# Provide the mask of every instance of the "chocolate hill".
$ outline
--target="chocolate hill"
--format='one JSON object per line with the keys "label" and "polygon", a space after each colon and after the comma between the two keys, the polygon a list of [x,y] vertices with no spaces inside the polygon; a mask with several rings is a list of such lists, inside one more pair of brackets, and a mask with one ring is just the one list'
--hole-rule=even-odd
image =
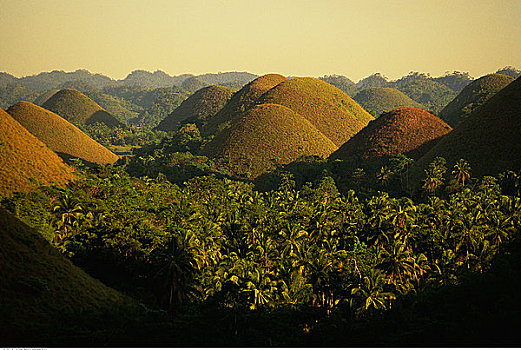
{"label": "chocolate hill", "polygon": [[59,91],[61,91],[58,89],[51,89],[43,93],[36,98],[33,103],[39,106],[43,105],[46,101]]}
{"label": "chocolate hill", "polygon": [[402,92],[394,88],[375,87],[363,90],[359,92],[354,96],[354,100],[360,104],[365,110],[371,113],[376,117],[380,116],[381,113],[392,110],[399,107],[412,107],[424,109],[426,108],[410,98]]}
{"label": "chocolate hill", "polygon": [[202,154],[216,159],[223,165],[231,170],[234,174],[245,177],[252,178],[257,176],[278,164],[287,164],[303,155],[317,155],[325,157],[336,149],[335,145],[306,119],[289,108],[275,104],[260,104],[248,110],[240,119],[236,120],[219,134],[203,149]]}
{"label": "chocolate hill", "polygon": [[450,125],[454,127],[456,126],[469,116],[474,110],[485,103],[490,98],[499,91],[512,82],[515,79],[507,75],[497,74],[489,74],[478,79],[472,82],[463,89],[440,113],[440,117]]}
{"label": "chocolate hill", "polygon": [[81,130],[58,115],[43,108],[28,102],[22,101],[10,107],[7,112],[27,130],[64,159],[79,158],[91,163],[106,164],[111,164],[117,161],[119,157],[89,137]]}
{"label": "chocolate hill", "polygon": [[246,85],[233,95],[229,102],[219,111],[215,117],[208,121],[207,125],[201,129],[202,135],[207,135],[214,134],[221,130],[232,121],[239,118],[245,111],[252,107],[261,96],[270,89],[282,82],[288,80],[286,77],[278,74],[266,74],[254,80]]}
{"label": "chocolate hill", "polygon": [[[34,344],[45,345],[54,344],[54,336],[59,334],[62,341],[70,337],[70,344],[90,343],[94,334],[110,326],[116,314],[126,314],[137,309],[131,300],[88,275],[65,258],[38,233],[5,210],[0,207],[0,301],[0,341],[4,346],[8,344]],[[120,321],[119,327],[123,326]]]}
{"label": "chocolate hill", "polygon": [[59,115],[75,125],[87,125],[95,123],[103,123],[111,127],[122,126],[122,123],[117,120],[116,118],[106,111],[90,98],[78,91],[70,89],[62,89],[56,93],[41,105],[41,106]]}
{"label": "chocolate hill", "polygon": [[286,106],[305,118],[336,145],[340,146],[369,123],[368,121],[375,119],[357,103],[341,90],[325,82],[315,78],[295,78],[282,82],[265,93],[262,97],[258,99],[257,104],[268,103],[272,103]]}
{"label": "chocolate hill", "polygon": [[401,153],[406,155],[412,158],[417,159],[427,152],[442,136],[450,132],[453,129],[439,118],[419,108],[406,107],[402,107],[382,114],[378,119],[370,122],[367,126],[354,136],[331,155],[331,159],[337,159],[362,158],[368,160],[386,159],[394,155]]}
{"label": "chocolate hill", "polygon": [[233,95],[233,91],[225,87],[215,85],[211,85],[197,91],[180,104],[174,111],[159,123],[157,129],[165,131],[173,131],[177,130],[179,123],[187,119],[192,119],[204,122],[206,119],[216,115],[221,110],[231,97]]}
{"label": "chocolate hill", "polygon": [[15,192],[20,192],[29,191],[39,184],[48,184],[55,183],[58,185],[63,185],[74,179],[73,170],[66,165],[56,154],[43,143],[30,133],[18,122],[2,109],[0,111],[0,196],[8,196]]}
{"label": "chocolate hill", "polygon": [[472,169],[472,176],[479,177],[486,175],[495,175],[503,171],[510,169],[518,171],[521,167],[521,78],[518,78],[489,99],[479,108],[475,110],[450,133],[442,138],[437,145],[421,158],[411,170],[412,177],[420,180],[423,176],[423,170],[438,156],[446,158],[449,169],[461,158],[469,162]]}

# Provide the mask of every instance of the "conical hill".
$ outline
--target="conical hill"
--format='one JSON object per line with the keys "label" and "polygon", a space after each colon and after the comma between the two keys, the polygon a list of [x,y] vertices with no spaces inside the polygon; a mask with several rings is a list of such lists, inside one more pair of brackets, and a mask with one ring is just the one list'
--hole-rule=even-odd
{"label": "conical hill", "polygon": [[376,88],[369,88],[358,92],[354,98],[365,110],[371,113],[376,117],[378,117],[384,112],[392,110],[401,107],[412,107],[426,109],[422,105],[408,97],[406,94],[394,88],[374,87]]}
{"label": "conical hill", "polygon": [[446,159],[449,169],[460,159],[465,159],[470,165],[472,169],[472,176],[479,177],[486,175],[495,175],[506,170],[520,171],[521,167],[521,78],[518,78],[493,96],[479,108],[475,110],[450,133],[442,138],[439,143],[420,159],[410,173],[420,180],[424,169],[438,156]]}
{"label": "conical hill", "polygon": [[18,122],[2,109],[0,109],[0,196],[7,196],[15,192],[22,192],[31,190],[38,184],[48,184],[55,183],[58,185],[63,185],[74,179],[73,170],[69,167],[50,149],[43,143],[30,133]]}
{"label": "conical hill", "polygon": [[257,102],[258,104],[267,103],[272,103],[286,106],[305,118],[336,145],[340,146],[365,126],[374,118],[357,103],[341,90],[321,80],[314,78],[295,78],[282,82],[265,93]]}
{"label": "conical hill", "polygon": [[453,129],[439,118],[419,108],[405,107],[401,107],[385,113],[375,120],[370,122],[366,127],[350,139],[335,152],[330,157],[334,159],[341,159],[360,158],[368,160],[386,159],[394,155],[402,153],[412,158],[417,159],[427,152],[444,135],[450,132]]}
{"label": "conical hill", "polygon": [[6,111],[32,134],[54,151],[65,159],[76,158],[80,158],[90,163],[107,164],[111,164],[117,161],[119,157],[97,142],[92,139],[77,127],[58,115],[34,104],[23,101],[12,106]]}
{"label": "conical hill", "polygon": [[336,146],[307,120],[287,107],[274,104],[260,104],[248,110],[243,116],[221,132],[209,143],[204,148],[201,154],[217,159],[223,165],[227,167],[236,175],[252,178],[257,176],[278,164],[286,164],[291,162],[303,155],[317,155],[325,157],[335,150]]}
{"label": "conical hill", "polygon": [[57,89],[50,89],[40,95],[35,99],[33,103],[39,106],[43,105],[43,104],[55,94],[61,90]]}
{"label": "conical hill", "polygon": [[440,113],[440,117],[450,125],[454,127],[456,126],[470,115],[475,109],[484,104],[487,100],[514,80],[512,77],[501,74],[489,74],[478,79],[472,82],[463,89]]}
{"label": "conical hill", "polygon": [[[121,327],[124,323],[116,324],[115,315],[129,315],[134,313],[137,308],[131,299],[106,286],[99,281],[91,277],[64,257],[38,233],[5,210],[0,207],[0,337],[2,344],[43,346],[58,345],[69,337],[71,345],[76,345],[92,342],[96,332],[106,331],[105,327]],[[58,334],[61,340],[55,339]]]}
{"label": "conical hill", "polygon": [[270,89],[282,82],[288,80],[287,78],[279,74],[266,74],[250,82],[234,94],[226,105],[219,111],[215,117],[210,119],[206,125],[201,131],[203,135],[215,134],[222,129],[232,121],[239,118],[242,114],[256,103],[257,99]]}
{"label": "conical hill", "polygon": [[173,131],[177,130],[179,123],[187,119],[203,122],[207,119],[215,115],[221,110],[231,97],[233,94],[233,90],[217,85],[211,85],[197,91],[180,104],[174,111],[159,123],[157,129],[165,131]]}
{"label": "conical hill", "polygon": [[69,89],[63,89],[57,92],[41,105],[43,107],[59,115],[70,122],[76,125],[87,125],[95,123],[102,123],[111,127],[122,126],[122,123],[91,99],[77,90]]}

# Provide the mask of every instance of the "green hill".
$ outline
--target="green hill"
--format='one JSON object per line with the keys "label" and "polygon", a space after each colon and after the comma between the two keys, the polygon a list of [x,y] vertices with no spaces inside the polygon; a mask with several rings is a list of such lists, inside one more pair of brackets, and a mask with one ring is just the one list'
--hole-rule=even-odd
{"label": "green hill", "polygon": [[111,164],[117,161],[119,157],[92,139],[75,126],[58,115],[43,108],[28,102],[19,102],[8,109],[7,112],[33,135],[36,137],[64,159],[79,158],[91,163],[106,164]]}
{"label": "green hill", "polygon": [[491,97],[515,79],[507,75],[497,74],[489,74],[474,81],[465,87],[458,96],[447,105],[439,114],[442,119],[450,125],[454,127],[469,116],[474,110],[486,102]]}
{"label": "green hill", "polygon": [[401,153],[416,159],[420,157],[424,154],[444,135],[453,130],[447,124],[437,117],[419,108],[402,107],[382,114],[379,118],[371,122],[363,129],[332,154],[330,158],[337,159],[361,158],[370,160],[385,159]]}
{"label": "green hill", "polygon": [[257,102],[258,104],[269,103],[279,104],[288,107],[305,118],[321,132],[338,146],[342,145],[345,142],[364,127],[369,121],[374,119],[370,114],[363,109],[360,105],[339,89],[327,83],[315,78],[295,78],[282,82],[265,93]]}
{"label": "green hill", "polygon": [[30,133],[18,122],[2,109],[0,111],[0,196],[7,196],[17,191],[21,192],[28,191],[34,188],[37,183],[46,184],[55,183],[59,185],[63,185],[74,179],[73,170],[64,164],[62,160],[50,149],[43,143]]}
{"label": "green hill", "polygon": [[410,98],[402,92],[396,89],[379,87],[380,88],[370,88],[359,92],[354,96],[354,100],[358,102],[365,110],[370,112],[373,116],[378,117],[382,113],[400,107],[412,107],[424,109],[426,108]]}
{"label": "green hill", "polygon": [[203,148],[202,155],[217,159],[223,165],[237,175],[250,178],[255,177],[279,164],[287,164],[303,155],[317,155],[325,157],[336,149],[335,145],[306,119],[287,107],[274,104],[260,104],[248,110],[240,119],[236,120],[227,128],[220,133],[209,143]]}
{"label": "green hill", "polygon": [[364,90],[369,88],[380,87],[386,87],[390,84],[389,83],[388,79],[380,73],[376,73],[372,75],[360,80],[356,85],[359,90]]}
{"label": "green hill", "polygon": [[187,99],[169,115],[158,124],[158,130],[173,131],[177,130],[179,123],[187,119],[198,121],[204,123],[207,118],[214,116],[220,111],[229,100],[233,94],[233,91],[224,87],[216,85],[212,85],[201,89],[196,92]]}
{"label": "green hill", "polygon": [[46,101],[59,91],[61,91],[58,89],[51,89],[47,91],[38,96],[33,102],[35,104],[39,106],[43,105]]}
{"label": "green hill", "polygon": [[479,177],[487,175],[495,175],[503,171],[510,169],[518,171],[521,167],[521,78],[518,78],[493,96],[479,108],[475,110],[450,133],[442,138],[439,143],[417,162],[415,167],[411,169],[411,175],[418,179],[423,178],[423,170],[438,156],[446,158],[449,169],[455,162],[462,158],[469,162],[472,169],[472,176]]}
{"label": "green hill", "polygon": [[357,89],[356,85],[353,81],[346,77],[341,75],[327,75],[325,76],[319,78],[319,79],[332,85],[338,88],[350,96],[354,96],[356,93]]}
{"label": "green hill", "polygon": [[111,127],[121,126],[124,125],[90,98],[78,91],[70,89],[62,89],[43,103],[42,107],[51,111],[59,115],[75,125],[87,125],[99,122],[99,123],[103,123]]}

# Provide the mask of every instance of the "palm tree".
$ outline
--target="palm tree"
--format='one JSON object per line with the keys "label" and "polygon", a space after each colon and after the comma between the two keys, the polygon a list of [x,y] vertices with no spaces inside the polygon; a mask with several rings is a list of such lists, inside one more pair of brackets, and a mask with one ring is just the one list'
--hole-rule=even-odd
{"label": "palm tree", "polygon": [[464,159],[460,159],[454,166],[454,170],[452,171],[452,175],[453,175],[457,183],[461,184],[462,187],[466,186],[465,185],[465,181],[469,179],[471,175],[471,169],[469,164]]}
{"label": "palm tree", "polygon": [[384,250],[386,249],[381,250],[378,259],[380,262],[377,266],[377,268],[381,269],[388,277],[389,282],[395,285],[399,283],[403,285],[409,279],[415,277],[415,261],[412,255],[411,250],[410,252],[402,242],[396,242],[390,251]]}
{"label": "palm tree", "polygon": [[71,235],[72,228],[79,225],[80,220],[84,215],[84,209],[82,205],[74,198],[67,193],[53,205],[52,209],[58,216],[56,223],[59,229],[63,229],[63,235],[60,231],[56,236],[60,242],[62,240]]}
{"label": "palm tree", "polygon": [[[356,298],[361,301],[361,305],[357,310],[358,312],[371,309],[378,310],[384,310],[391,307],[391,302],[396,296],[391,292],[385,292],[384,290],[386,276],[380,269],[373,269],[365,276],[363,278],[360,283],[351,289],[351,294]],[[351,303],[352,305],[356,303],[356,299],[351,299]]]}

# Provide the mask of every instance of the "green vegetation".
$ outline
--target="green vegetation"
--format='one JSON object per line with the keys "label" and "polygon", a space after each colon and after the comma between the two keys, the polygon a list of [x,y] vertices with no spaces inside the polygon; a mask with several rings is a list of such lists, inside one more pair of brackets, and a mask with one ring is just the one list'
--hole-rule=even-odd
{"label": "green vegetation", "polygon": [[514,78],[500,74],[491,74],[482,77],[474,81],[465,87],[462,92],[442,110],[439,115],[443,120],[453,127],[457,126],[462,121],[467,118],[475,109],[482,105],[495,94],[513,81],[514,81]]}
{"label": "green vegetation", "polygon": [[443,84],[451,89],[456,92],[460,92],[467,85],[475,79],[467,72],[463,72],[455,71],[454,72],[445,74],[446,75],[432,79],[435,81]]}
{"label": "green vegetation", "polygon": [[354,96],[354,100],[360,104],[364,109],[372,114],[376,119],[383,113],[399,107],[412,107],[426,109],[423,106],[410,98],[402,92],[393,88],[385,88],[381,87],[379,88],[371,88],[360,91]]}
{"label": "green vegetation", "polygon": [[520,75],[521,77],[521,70],[518,69],[512,66],[507,66],[501,69],[500,69],[495,73],[500,74],[501,74],[509,76],[515,79],[517,79]]}
{"label": "green vegetation", "polygon": [[38,93],[30,89],[23,86],[17,85],[4,85],[0,84],[0,108],[5,109],[18,102],[23,100],[32,102],[34,100],[38,97]]}
{"label": "green vegetation", "polygon": [[348,78],[344,76],[340,75],[327,75],[325,76],[319,78],[319,79],[332,85],[343,91],[345,93],[351,97],[355,95],[357,88],[355,83]]}
{"label": "green vegetation", "polygon": [[356,85],[359,90],[363,90],[371,88],[384,87],[388,87],[389,83],[388,79],[380,73],[376,73],[359,81]]}

